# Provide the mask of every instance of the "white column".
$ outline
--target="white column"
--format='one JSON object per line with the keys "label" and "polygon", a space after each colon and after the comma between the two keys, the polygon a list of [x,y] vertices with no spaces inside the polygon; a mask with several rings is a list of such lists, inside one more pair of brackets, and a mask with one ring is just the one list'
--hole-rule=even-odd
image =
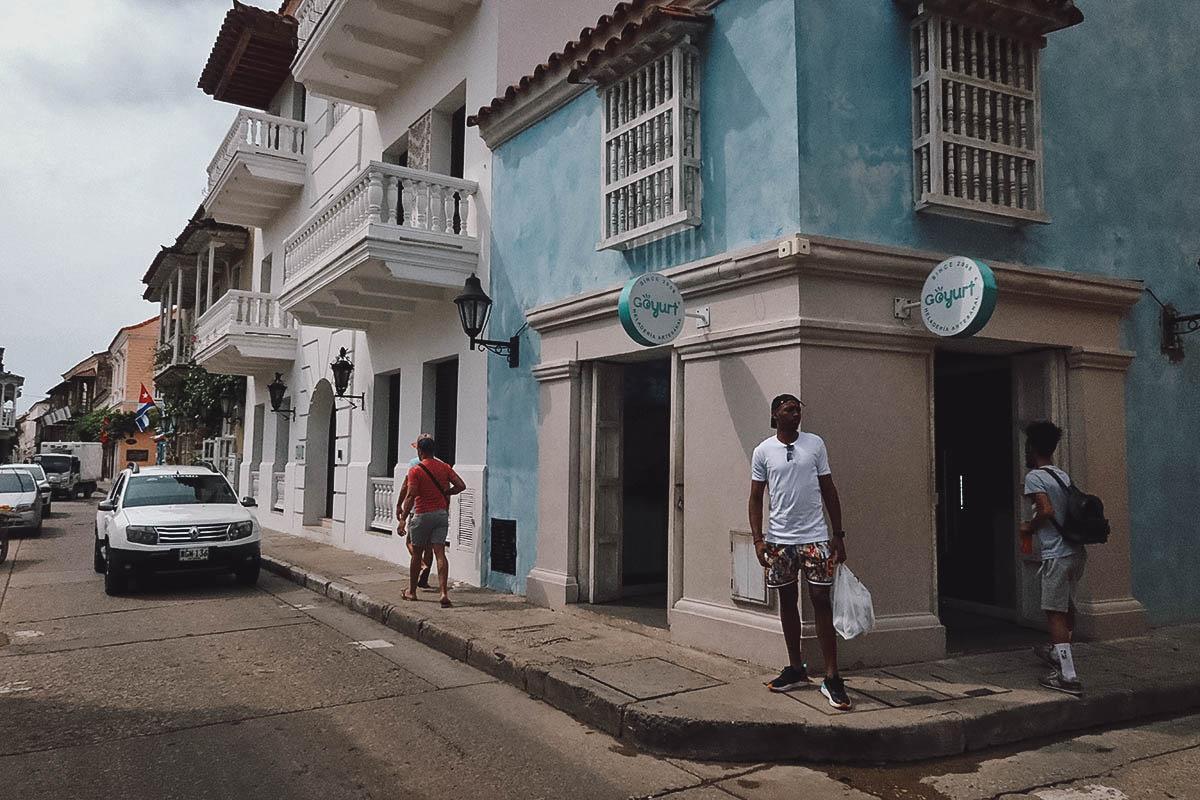
{"label": "white column", "polygon": [[210,241],[208,251],[207,274],[207,287],[206,308],[210,308],[213,302],[212,291],[214,272],[214,256],[216,247],[216,243]]}
{"label": "white column", "polygon": [[176,311],[174,345],[174,356],[173,361],[178,362],[180,358],[182,346],[182,329],[183,313],[182,302],[183,272],[181,267],[176,272],[176,278],[175,299]]}
{"label": "white column", "polygon": [[157,334],[158,340],[158,346],[160,347],[165,343],[167,327],[166,323],[167,313],[167,292],[160,289],[159,325]]}
{"label": "white column", "polygon": [[[201,302],[201,269],[202,257],[200,253],[197,253],[196,262],[195,290],[194,293],[194,313],[197,320],[202,313]],[[205,310],[208,308],[205,305]]]}

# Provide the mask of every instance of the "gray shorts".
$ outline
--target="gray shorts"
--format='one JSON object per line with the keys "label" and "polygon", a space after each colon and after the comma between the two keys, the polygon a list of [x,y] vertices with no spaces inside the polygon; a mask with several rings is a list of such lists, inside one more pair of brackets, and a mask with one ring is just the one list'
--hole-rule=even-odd
{"label": "gray shorts", "polygon": [[1045,611],[1068,612],[1076,597],[1078,584],[1083,574],[1087,559],[1086,551],[1076,554],[1044,560],[1039,571],[1041,576],[1041,608]]}
{"label": "gray shorts", "polygon": [[443,545],[447,543],[448,533],[449,515],[447,510],[443,509],[413,515],[409,523],[408,528],[411,544],[415,547],[424,547],[432,545]]}

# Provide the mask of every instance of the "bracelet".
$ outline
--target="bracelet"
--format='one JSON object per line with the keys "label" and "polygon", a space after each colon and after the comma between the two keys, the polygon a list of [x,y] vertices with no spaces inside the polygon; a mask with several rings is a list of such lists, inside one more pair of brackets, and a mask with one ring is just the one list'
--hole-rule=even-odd
{"label": "bracelet", "polygon": [[845,538],[845,530],[838,530],[833,532],[832,536],[839,538]]}

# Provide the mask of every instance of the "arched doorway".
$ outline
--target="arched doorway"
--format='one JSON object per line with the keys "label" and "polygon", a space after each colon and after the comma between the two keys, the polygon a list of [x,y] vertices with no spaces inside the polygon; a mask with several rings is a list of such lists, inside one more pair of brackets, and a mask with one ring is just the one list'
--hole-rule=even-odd
{"label": "arched doorway", "polygon": [[332,387],[327,380],[322,379],[314,387],[309,405],[305,443],[304,489],[303,496],[303,525],[317,525],[322,518],[331,516],[333,487],[332,470],[335,454],[332,443],[336,436],[336,414]]}

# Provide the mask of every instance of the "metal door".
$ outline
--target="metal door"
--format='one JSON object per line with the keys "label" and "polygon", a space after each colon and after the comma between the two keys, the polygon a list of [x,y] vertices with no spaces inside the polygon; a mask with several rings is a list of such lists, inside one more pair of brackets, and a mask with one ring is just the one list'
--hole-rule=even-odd
{"label": "metal door", "polygon": [[618,599],[621,595],[622,578],[623,484],[622,466],[623,414],[623,368],[619,365],[596,363],[593,368],[591,407],[593,426],[591,458],[591,520],[589,580],[589,596],[592,603]]}

